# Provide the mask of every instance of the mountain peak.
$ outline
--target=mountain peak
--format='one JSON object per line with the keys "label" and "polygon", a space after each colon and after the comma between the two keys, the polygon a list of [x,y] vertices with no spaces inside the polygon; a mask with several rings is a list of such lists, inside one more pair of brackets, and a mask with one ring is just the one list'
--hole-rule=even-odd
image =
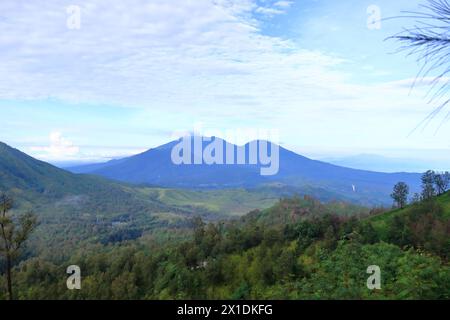
{"label": "mountain peak", "polygon": [[110,179],[131,183],[157,185],[165,187],[186,188],[234,188],[239,187],[252,188],[277,184],[285,185],[294,188],[319,187],[335,193],[339,197],[347,199],[365,199],[361,201],[379,204],[378,199],[383,199],[380,203],[387,204],[391,202],[390,195],[393,185],[399,181],[405,181],[410,185],[412,192],[416,192],[420,186],[420,174],[391,174],[352,169],[306,158],[289,150],[279,147],[279,172],[272,176],[262,176],[260,170],[262,166],[259,157],[256,163],[246,162],[242,164],[235,161],[231,163],[224,161],[220,163],[214,162],[210,164],[198,160],[194,154],[194,145],[195,141],[201,142],[201,158],[204,151],[211,152],[212,148],[208,148],[209,144],[218,141],[223,143],[223,159],[225,159],[226,146],[238,150],[244,150],[245,159],[249,159],[250,145],[256,142],[259,147],[264,140],[256,140],[248,142],[244,145],[237,146],[217,137],[187,136],[192,146],[187,150],[190,154],[188,158],[197,160],[188,162],[182,161],[178,164],[173,163],[172,152],[174,147],[181,147],[183,137],[137,155],[115,161],[69,169],[73,172],[97,174]]}

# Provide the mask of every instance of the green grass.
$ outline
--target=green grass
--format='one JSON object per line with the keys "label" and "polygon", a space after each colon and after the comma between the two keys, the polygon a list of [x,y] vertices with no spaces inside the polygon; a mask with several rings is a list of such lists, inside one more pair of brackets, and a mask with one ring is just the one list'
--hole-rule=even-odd
{"label": "green grass", "polygon": [[[386,235],[388,228],[391,224],[393,220],[396,216],[406,216],[411,214],[414,205],[410,205],[403,209],[397,209],[370,217],[369,220],[376,231],[382,235]],[[444,194],[437,197],[436,198],[437,203],[441,205],[444,211],[443,215],[445,219],[450,219],[450,191]]]}
{"label": "green grass", "polygon": [[445,218],[450,218],[450,192],[448,192],[438,197],[438,203],[441,204],[444,209],[444,214]]}
{"label": "green grass", "polygon": [[261,209],[270,207],[277,202],[279,198],[276,193],[265,190],[225,189],[227,190],[184,190],[156,188],[140,188],[135,191],[142,196],[157,200],[169,206],[198,208],[204,210],[223,216],[241,216],[254,209]]}

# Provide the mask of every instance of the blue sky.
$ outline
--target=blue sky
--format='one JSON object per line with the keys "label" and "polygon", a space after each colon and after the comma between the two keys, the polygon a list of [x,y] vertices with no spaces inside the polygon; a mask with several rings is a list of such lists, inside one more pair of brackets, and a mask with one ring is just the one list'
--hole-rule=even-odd
{"label": "blue sky", "polygon": [[[384,39],[411,25],[411,21],[403,19],[383,20],[379,29],[368,28],[368,7],[376,5],[384,18],[400,15],[402,10],[416,10],[423,1],[303,0],[292,1],[250,0],[131,0],[47,1],[1,0],[0,8],[0,111],[3,123],[0,129],[0,140],[46,161],[95,161],[133,154],[169,141],[176,132],[191,130],[199,121],[204,127],[225,130],[244,128],[277,129],[283,146],[315,158],[366,153],[444,161],[450,161],[450,124],[446,123],[436,132],[445,110],[426,129],[407,135],[437,104],[428,104],[426,80],[410,91],[410,86],[420,68],[413,57],[405,57],[405,53],[394,54],[399,44]],[[66,10],[70,4],[80,8],[79,28],[69,28],[67,22],[75,16]]]}

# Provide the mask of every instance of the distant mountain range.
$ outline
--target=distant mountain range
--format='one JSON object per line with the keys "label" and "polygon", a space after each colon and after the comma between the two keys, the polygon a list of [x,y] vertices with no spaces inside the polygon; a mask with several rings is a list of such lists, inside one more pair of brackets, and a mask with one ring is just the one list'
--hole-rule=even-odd
{"label": "distant mountain range", "polygon": [[[247,189],[251,192],[262,192],[272,198],[277,196],[293,194],[310,194],[324,201],[337,200],[351,201],[363,205],[391,205],[390,193],[394,184],[400,181],[406,182],[411,187],[411,194],[420,190],[420,173],[383,173],[352,169],[306,158],[279,146],[279,172],[272,176],[261,176],[260,171],[261,163],[251,164],[225,164],[221,165],[213,164],[177,165],[172,162],[171,156],[172,148],[180,142],[176,140],[134,156],[100,163],[69,168],[69,172],[33,158],[0,142],[0,189],[9,190],[28,190],[21,195],[32,195],[49,199],[58,199],[63,196],[84,194],[98,202],[106,193],[108,198],[115,194],[118,199],[136,199],[136,195],[121,183],[136,185],[193,190]],[[249,157],[250,143],[239,147],[214,138],[235,150],[244,150],[245,156]],[[206,141],[202,146],[203,152],[207,146]],[[148,199],[139,199],[139,201],[148,201]],[[152,202],[153,207],[159,204]]]}
{"label": "distant mountain range", "polygon": [[[177,165],[171,161],[171,152],[173,147],[181,141],[177,140],[134,156],[107,162],[68,168],[72,173],[89,173],[115,180],[135,184],[144,184],[175,188],[204,189],[237,188],[255,188],[265,186],[285,186],[302,189],[307,186],[318,189],[323,189],[339,198],[350,200],[365,204],[382,204],[386,205],[391,203],[390,195],[393,185],[400,181],[406,182],[410,187],[412,193],[420,190],[420,173],[384,173],[353,169],[335,165],[320,161],[312,160],[279,146],[279,172],[272,176],[262,176],[259,169],[262,164],[242,165],[213,164]],[[247,158],[249,154],[250,144],[242,146],[230,145],[235,151],[242,147],[245,151]],[[231,144],[214,137],[227,146]],[[203,143],[202,150],[204,151],[208,143]],[[192,159],[195,154],[191,154]]]}
{"label": "distant mountain range", "polygon": [[[225,217],[241,215],[255,209],[267,208],[275,203],[279,198],[297,193],[308,194],[324,200],[341,199],[338,195],[323,189],[306,186],[302,188],[294,188],[287,186],[263,186],[247,190],[242,188],[201,190],[175,189],[134,185],[112,180],[93,174],[75,174],[34,158],[18,150],[0,142],[0,192],[6,192],[15,199],[15,208],[22,211],[30,209],[38,212],[42,222],[51,223],[63,220],[71,222],[81,216],[90,217],[95,225],[98,217],[111,221],[132,215],[136,221],[140,221],[140,227],[151,225],[156,226],[169,223],[180,223],[195,215],[214,220]],[[122,162],[113,161],[108,164]]]}
{"label": "distant mountain range", "polygon": [[441,171],[449,170],[450,168],[447,163],[439,162],[428,162],[421,160],[401,158],[396,158],[388,157],[372,154],[360,154],[346,157],[324,158],[320,160],[340,166],[342,166],[357,169],[384,172],[424,172],[431,169]]}

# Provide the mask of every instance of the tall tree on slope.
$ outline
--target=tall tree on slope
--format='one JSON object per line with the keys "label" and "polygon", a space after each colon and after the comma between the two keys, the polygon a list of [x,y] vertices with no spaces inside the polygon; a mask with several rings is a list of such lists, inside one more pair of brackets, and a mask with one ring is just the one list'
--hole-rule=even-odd
{"label": "tall tree on slope", "polygon": [[18,217],[15,217],[9,214],[13,206],[13,200],[4,193],[0,193],[0,253],[5,257],[6,263],[6,268],[5,272],[7,281],[7,287],[8,295],[10,300],[14,299],[12,285],[12,269],[14,260],[19,256],[20,250],[34,228],[36,224],[36,217],[33,213],[29,212]]}

